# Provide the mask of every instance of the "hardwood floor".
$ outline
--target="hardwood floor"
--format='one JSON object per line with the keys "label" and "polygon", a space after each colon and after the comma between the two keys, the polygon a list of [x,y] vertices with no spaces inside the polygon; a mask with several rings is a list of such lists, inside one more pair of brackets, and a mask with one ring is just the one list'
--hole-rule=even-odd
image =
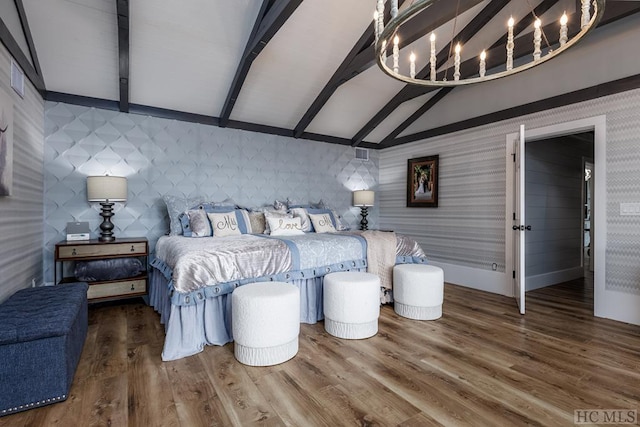
{"label": "hardwood floor", "polygon": [[233,357],[233,345],[207,347],[202,353],[178,361],[162,362],[160,356],[164,335],[157,313],[140,302],[90,307],[89,333],[68,401],[0,418],[0,426],[205,426],[288,425],[292,426],[385,425],[417,426],[436,425],[504,426],[509,425],[573,425],[574,409],[639,409],[640,389],[640,327],[592,317],[593,290],[581,280],[527,293],[527,315],[519,316],[513,299],[446,284],[444,316],[436,321],[415,321],[398,317],[389,306],[383,307],[377,336],[366,340],[341,340],[325,334],[322,322],[315,325],[301,325],[300,350],[295,358],[281,365],[260,368],[241,365]]}

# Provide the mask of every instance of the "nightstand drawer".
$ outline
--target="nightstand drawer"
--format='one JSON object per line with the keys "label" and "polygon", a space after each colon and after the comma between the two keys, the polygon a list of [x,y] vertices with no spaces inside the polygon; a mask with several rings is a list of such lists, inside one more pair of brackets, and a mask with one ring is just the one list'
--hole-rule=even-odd
{"label": "nightstand drawer", "polygon": [[125,281],[117,282],[94,284],[90,284],[87,294],[89,300],[94,299],[121,296],[125,296],[128,294],[146,293],[146,279],[134,279]]}
{"label": "nightstand drawer", "polygon": [[131,243],[121,243],[99,244],[83,244],[64,246],[60,246],[58,249],[58,260],[69,259],[75,259],[79,257],[89,257],[127,255],[135,256],[138,255],[146,255],[147,251],[146,242],[135,242]]}

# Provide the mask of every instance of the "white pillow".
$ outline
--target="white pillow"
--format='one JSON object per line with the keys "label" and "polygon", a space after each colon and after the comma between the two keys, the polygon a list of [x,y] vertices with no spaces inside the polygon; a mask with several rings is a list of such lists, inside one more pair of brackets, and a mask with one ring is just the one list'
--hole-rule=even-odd
{"label": "white pillow", "polygon": [[207,215],[211,223],[214,237],[220,237],[236,235],[242,235],[241,231],[238,225],[235,211],[224,213],[208,213]]}
{"label": "white pillow", "polygon": [[311,223],[306,209],[304,208],[292,208],[291,207],[290,212],[293,216],[294,217],[299,217],[301,221],[302,229],[304,231],[311,231]]}
{"label": "white pillow", "polygon": [[336,230],[329,214],[308,214],[314,227],[316,233],[336,232]]}
{"label": "white pillow", "polygon": [[270,224],[268,220],[270,219],[268,218],[292,218],[292,215],[285,212],[275,212],[267,210],[264,211],[265,221],[265,229],[264,234],[270,234],[271,232]]}
{"label": "white pillow", "polygon": [[302,231],[302,227],[301,222],[299,217],[291,218],[287,218],[283,217],[281,218],[267,217],[267,221],[268,221],[272,236],[281,236],[300,235],[304,235],[304,231]]}

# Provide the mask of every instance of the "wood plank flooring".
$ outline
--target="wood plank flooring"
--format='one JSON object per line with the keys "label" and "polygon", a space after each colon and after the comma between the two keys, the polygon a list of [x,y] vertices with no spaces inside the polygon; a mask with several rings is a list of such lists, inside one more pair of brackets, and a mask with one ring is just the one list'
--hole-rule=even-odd
{"label": "wood plank flooring", "polygon": [[574,409],[640,409],[640,327],[592,317],[593,293],[591,283],[579,280],[527,293],[527,315],[519,316],[513,299],[446,284],[444,314],[440,320],[421,322],[398,317],[388,305],[382,308],[378,335],[366,340],[341,340],[325,334],[322,323],[301,326],[299,354],[291,361],[276,366],[259,368],[241,365],[233,357],[233,344],[208,347],[200,354],[168,363],[159,360],[165,334],[157,313],[141,302],[91,306],[89,332],[68,401],[0,418],[0,426],[284,426],[335,426],[350,425],[417,426],[440,425],[450,426],[573,425]]}

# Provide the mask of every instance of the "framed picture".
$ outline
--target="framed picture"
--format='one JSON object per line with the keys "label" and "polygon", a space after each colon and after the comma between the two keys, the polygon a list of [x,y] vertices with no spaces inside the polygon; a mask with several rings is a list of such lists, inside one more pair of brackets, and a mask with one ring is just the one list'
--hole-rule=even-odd
{"label": "framed picture", "polygon": [[407,207],[438,207],[438,179],[439,167],[438,165],[439,155],[417,158],[408,160],[407,187]]}
{"label": "framed picture", "polygon": [[13,169],[13,102],[10,96],[0,89],[0,197],[12,196]]}

